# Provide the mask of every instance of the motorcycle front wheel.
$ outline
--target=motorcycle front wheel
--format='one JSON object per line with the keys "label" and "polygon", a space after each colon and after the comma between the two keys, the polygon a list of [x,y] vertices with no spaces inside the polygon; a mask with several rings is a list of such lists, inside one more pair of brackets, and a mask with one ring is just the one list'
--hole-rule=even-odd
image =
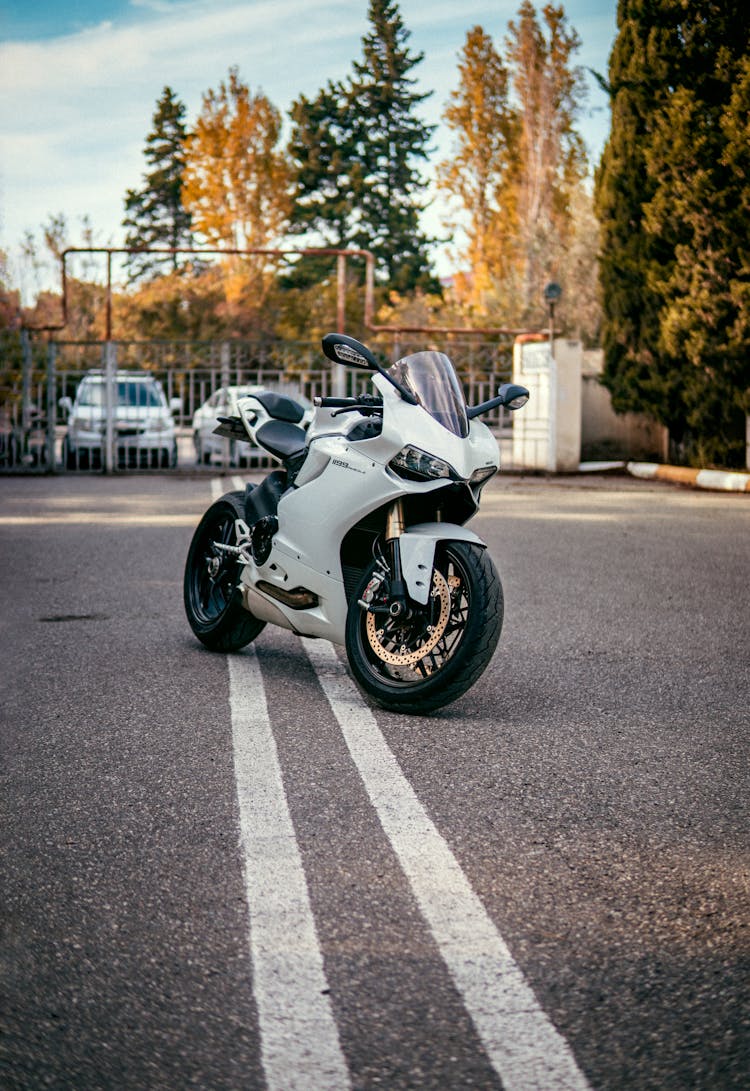
{"label": "motorcycle front wheel", "polygon": [[241,491],[227,494],[213,504],[203,516],[194,534],[188,553],[184,576],[184,603],[187,617],[192,630],[199,640],[211,651],[234,652],[248,644],[265,628],[265,622],[258,620],[243,607],[237,587],[240,569],[236,556],[221,549],[222,545],[236,545],[235,520],[244,518],[244,495]]}
{"label": "motorcycle front wheel", "polygon": [[501,579],[485,548],[461,541],[441,542],[436,551],[428,609],[397,617],[364,609],[358,604],[376,571],[374,563],[365,573],[348,608],[346,635],[347,654],[355,681],[373,705],[404,713],[430,712],[456,700],[476,682],[486,668],[496,648],[502,628],[504,603]]}

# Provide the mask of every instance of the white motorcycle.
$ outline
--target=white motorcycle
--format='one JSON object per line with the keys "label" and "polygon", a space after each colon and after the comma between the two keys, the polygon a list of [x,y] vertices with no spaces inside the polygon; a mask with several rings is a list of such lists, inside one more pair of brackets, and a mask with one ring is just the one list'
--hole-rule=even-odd
{"label": "white motorcycle", "polygon": [[193,632],[208,649],[231,653],[250,643],[268,623],[344,646],[354,678],[371,704],[401,712],[428,712],[454,701],[476,682],[491,660],[504,621],[501,580],[482,540],[464,526],[478,509],[482,487],[499,467],[496,438],[477,417],[498,406],[517,410],[529,400],[526,388],[504,383],[495,398],[473,408],[467,407],[457,374],[446,354],[430,350],[408,355],[386,370],[363,344],[343,334],[327,334],[322,343],[325,355],[336,363],[371,371],[378,395],[316,399],[316,414],[306,433],[300,425],[302,407],[284,395],[256,395],[238,402],[239,417],[220,418],[217,434],[254,441],[282,464],[258,485],[224,495],[207,510],[195,532],[186,561],[183,603]]}

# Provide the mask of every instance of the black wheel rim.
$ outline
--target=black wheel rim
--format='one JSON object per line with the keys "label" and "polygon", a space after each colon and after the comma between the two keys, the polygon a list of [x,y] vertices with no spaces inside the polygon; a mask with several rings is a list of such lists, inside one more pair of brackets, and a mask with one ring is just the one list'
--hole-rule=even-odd
{"label": "black wheel rim", "polygon": [[192,608],[196,618],[203,624],[211,624],[221,617],[233,598],[236,584],[237,562],[233,555],[222,550],[217,546],[234,544],[234,514],[228,512],[217,516],[205,526],[194,551],[189,588]]}
{"label": "black wheel rim", "polygon": [[[361,611],[358,629],[359,644],[366,664],[373,677],[390,687],[406,689],[421,685],[445,670],[453,659],[464,637],[471,607],[471,593],[468,575],[464,566],[452,552],[446,550],[436,566],[448,585],[450,597],[449,615],[444,630],[433,648],[412,664],[387,663],[370,643],[366,629],[368,613]],[[439,609],[437,599],[433,598],[426,614],[417,616],[405,621],[389,618],[379,623],[378,641],[387,651],[392,650],[397,658],[403,654],[416,653],[430,643],[428,627],[435,625]]]}

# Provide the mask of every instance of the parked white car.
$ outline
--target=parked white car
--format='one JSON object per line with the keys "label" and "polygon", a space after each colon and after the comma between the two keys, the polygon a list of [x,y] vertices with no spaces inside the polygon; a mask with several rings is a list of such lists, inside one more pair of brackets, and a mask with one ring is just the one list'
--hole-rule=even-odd
{"label": "parked white car", "polygon": [[[265,392],[283,394],[300,404],[304,412],[300,424],[306,429],[312,419],[314,408],[311,402],[295,388],[263,385],[237,385],[218,388],[194,413],[192,425],[197,464],[207,464],[214,458],[219,461],[227,460],[233,465],[249,462],[251,455],[251,444],[243,442],[238,443],[214,434],[219,417],[238,416],[237,402],[241,398]],[[258,453],[266,455],[257,449]]]}
{"label": "parked white car", "polygon": [[[168,403],[161,385],[150,373],[120,371],[115,374],[111,398],[113,417],[113,442],[115,463],[119,466],[152,466],[171,467],[177,464],[177,446],[175,422],[172,413],[182,408],[179,397]],[[74,399],[60,398],[60,405],[68,413],[67,430],[62,447],[63,464],[68,468],[86,468],[104,464],[108,398],[105,375],[102,371],[89,371],[80,382]]]}

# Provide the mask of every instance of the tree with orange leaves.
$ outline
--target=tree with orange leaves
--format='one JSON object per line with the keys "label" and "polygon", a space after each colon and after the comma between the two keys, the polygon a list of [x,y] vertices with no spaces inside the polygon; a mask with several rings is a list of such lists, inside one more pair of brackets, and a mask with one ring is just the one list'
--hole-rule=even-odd
{"label": "tree with orange leaves", "polygon": [[284,233],[290,212],[289,169],[285,155],[278,147],[281,131],[281,114],[261,91],[254,93],[240,80],[237,68],[230,68],[228,83],[221,81],[218,91],[210,90],[204,95],[202,109],[193,131],[186,139],[182,200],[193,216],[193,228],[214,245],[240,249],[273,246]]}

